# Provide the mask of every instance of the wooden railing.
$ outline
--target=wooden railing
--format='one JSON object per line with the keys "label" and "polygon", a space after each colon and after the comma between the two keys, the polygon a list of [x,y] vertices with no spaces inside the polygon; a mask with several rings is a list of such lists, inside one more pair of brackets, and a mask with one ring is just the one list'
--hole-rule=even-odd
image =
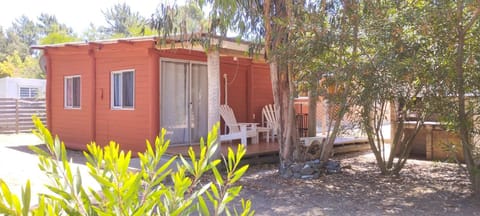
{"label": "wooden railing", "polygon": [[22,99],[0,98],[0,134],[13,133],[27,132],[31,132],[34,127],[32,120],[32,115],[37,115],[41,119],[44,124],[46,123],[46,105],[44,99]]}

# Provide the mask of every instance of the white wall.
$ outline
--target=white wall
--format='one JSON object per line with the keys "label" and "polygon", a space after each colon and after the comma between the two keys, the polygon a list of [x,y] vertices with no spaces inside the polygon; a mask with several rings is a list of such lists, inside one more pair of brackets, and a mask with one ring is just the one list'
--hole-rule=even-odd
{"label": "white wall", "polygon": [[1,78],[0,81],[0,98],[6,98],[7,96],[7,91],[8,93],[7,88],[8,88],[7,83],[8,79],[6,78]]}
{"label": "white wall", "polygon": [[1,78],[0,81],[0,98],[20,98],[19,91],[20,91],[20,87],[37,88],[38,88],[38,93],[41,98],[45,98],[46,80],[42,79],[35,79],[19,78],[15,78],[7,77],[5,78]]}

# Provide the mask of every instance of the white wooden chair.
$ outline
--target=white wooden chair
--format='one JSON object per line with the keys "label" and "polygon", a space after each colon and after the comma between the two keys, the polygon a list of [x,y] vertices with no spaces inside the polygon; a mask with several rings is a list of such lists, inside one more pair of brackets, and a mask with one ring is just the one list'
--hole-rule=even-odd
{"label": "white wooden chair", "polygon": [[270,140],[270,136],[269,135],[271,134],[272,140],[278,135],[279,127],[279,116],[273,104],[267,104],[262,110],[262,126],[263,126],[268,129],[271,133],[268,133],[267,134],[267,142],[271,141]]}
{"label": "white wooden chair", "polygon": [[232,108],[227,105],[220,105],[220,114],[224,121],[228,129],[228,133],[224,134],[225,135],[220,135],[220,141],[223,141],[240,139],[242,144],[245,146],[247,145],[247,138],[252,138],[252,143],[258,143],[257,123],[238,123],[233,112]]}

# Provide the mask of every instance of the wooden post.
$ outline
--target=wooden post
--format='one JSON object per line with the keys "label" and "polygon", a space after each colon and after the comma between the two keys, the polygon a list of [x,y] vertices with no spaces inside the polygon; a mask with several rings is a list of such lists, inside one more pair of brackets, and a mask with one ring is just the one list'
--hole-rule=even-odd
{"label": "wooden post", "polygon": [[390,144],[392,144],[394,140],[395,135],[397,128],[397,117],[396,102],[398,101],[392,101],[394,100],[390,101]]}
{"label": "wooden post", "polygon": [[427,132],[426,135],[426,159],[428,160],[432,160],[433,158],[433,125],[426,125],[423,127],[425,127]]}
{"label": "wooden post", "polygon": [[18,135],[19,131],[19,99],[15,99],[16,103],[16,108],[15,106],[16,114],[16,132]]}

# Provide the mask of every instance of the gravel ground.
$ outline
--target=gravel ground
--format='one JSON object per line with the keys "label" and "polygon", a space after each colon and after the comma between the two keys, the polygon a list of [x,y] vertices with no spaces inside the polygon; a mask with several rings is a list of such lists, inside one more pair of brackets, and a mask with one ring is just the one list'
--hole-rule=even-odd
{"label": "gravel ground", "polygon": [[[338,160],[343,168],[341,173],[323,176],[314,180],[284,179],[278,175],[276,164],[268,164],[251,166],[240,182],[244,187],[241,196],[252,200],[253,207],[258,215],[476,215],[480,215],[480,202],[479,198],[472,197],[469,183],[466,174],[458,165],[445,163],[416,160],[409,160],[400,177],[385,177],[380,175],[375,165],[375,159],[371,153],[357,153],[338,156],[333,159]],[[0,135],[0,176],[16,193],[20,193],[20,188],[26,183],[27,179],[32,179],[32,188],[34,193],[47,192],[43,186],[48,180],[37,168],[38,160],[36,156],[29,151],[27,145],[39,145],[41,141],[29,133],[19,135]],[[85,173],[84,159],[81,153],[77,151],[69,151],[69,155],[77,166]],[[96,184],[87,180],[84,184]]]}
{"label": "gravel ground", "polygon": [[467,175],[458,165],[445,163],[416,160],[409,160],[405,168],[401,173],[400,177],[387,177],[380,175],[376,168],[374,156],[370,153],[357,153],[338,156],[334,159],[340,161],[343,168],[341,173],[323,176],[319,179],[311,180],[283,179],[278,174],[276,165],[267,165],[253,166],[241,181],[244,186],[243,196],[251,200],[258,215],[480,215],[480,199],[471,196],[470,184]]}

